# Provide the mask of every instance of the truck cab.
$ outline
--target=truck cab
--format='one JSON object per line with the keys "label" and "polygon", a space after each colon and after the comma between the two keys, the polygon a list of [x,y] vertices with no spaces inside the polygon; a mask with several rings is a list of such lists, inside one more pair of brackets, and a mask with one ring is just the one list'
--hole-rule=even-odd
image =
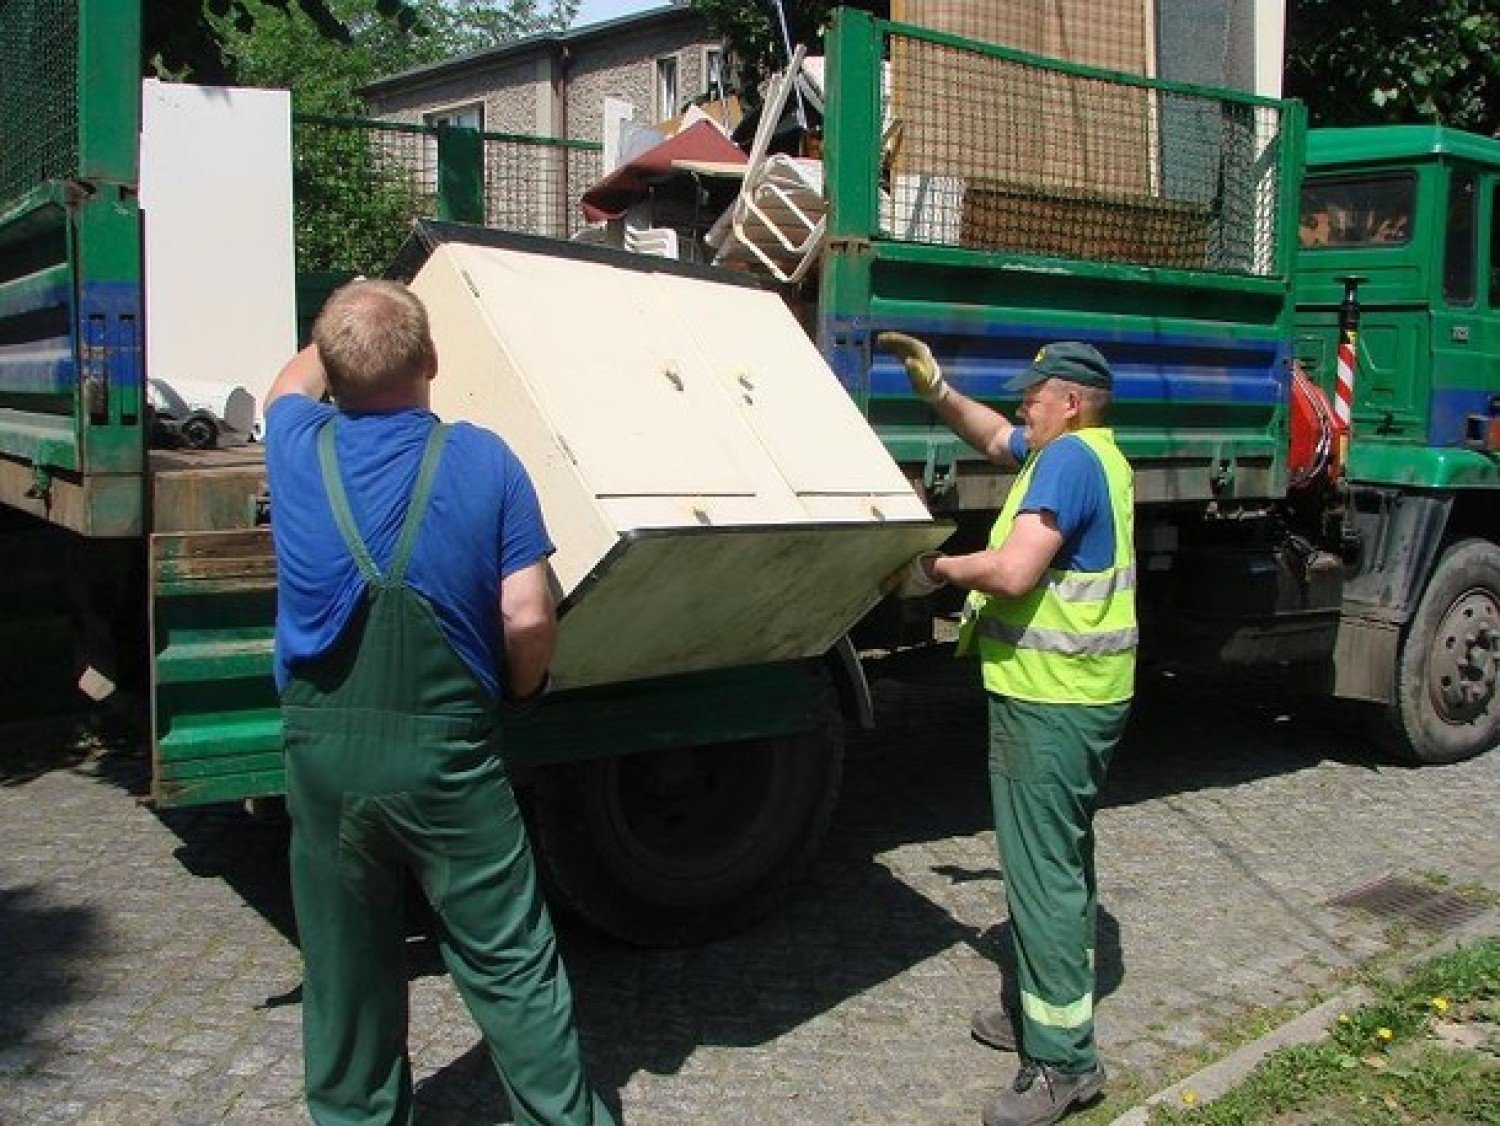
{"label": "truck cab", "polygon": [[1346,332],[1352,337],[1353,379],[1346,476],[1358,560],[1345,591],[1336,665],[1336,693],[1384,705],[1388,738],[1396,750],[1425,761],[1449,760],[1494,744],[1497,733],[1495,694],[1500,645],[1500,550],[1494,542],[1500,519],[1500,208],[1500,142],[1432,125],[1310,130],[1302,192],[1295,276],[1296,357],[1330,396],[1337,397],[1337,349]]}

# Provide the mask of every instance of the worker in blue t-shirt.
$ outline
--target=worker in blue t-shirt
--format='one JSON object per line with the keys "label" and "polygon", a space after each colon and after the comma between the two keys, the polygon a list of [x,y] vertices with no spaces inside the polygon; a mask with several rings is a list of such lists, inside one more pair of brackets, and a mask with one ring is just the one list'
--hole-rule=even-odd
{"label": "worker in blue t-shirt", "polygon": [[988,700],[990,786],[1017,968],[1015,996],[975,1012],[970,1030],[983,1044],[1020,1053],[1023,1061],[1014,1082],[993,1095],[982,1110],[984,1126],[1043,1126],[1100,1096],[1105,1079],[1094,1041],[1096,891],[1092,823],[1101,784],[1124,728],[1132,699],[1137,640],[1132,472],[1106,424],[1114,377],[1104,357],[1088,343],[1062,342],[1046,345],[1006,389],[1021,394],[1020,426],[949,386],[926,343],[901,333],[884,333],[878,341],[901,358],[911,384],[955,433],[998,465],[1019,471],[983,550],[963,555],[927,555],[916,560],[907,590],[920,593],[948,582],[968,591],[958,651],[978,653]]}
{"label": "worker in blue t-shirt", "polygon": [[[285,365],[268,394],[266,443],[278,577],[276,676],[283,708],[294,903],[305,966],[303,1000],[306,1096],[312,1119],[320,1124],[408,1123],[412,1113],[403,896],[406,872],[414,875],[442,922],[440,943],[445,965],[485,1037],[519,1123],[612,1124],[612,1116],[585,1083],[569,987],[499,748],[497,701],[534,702],[545,686],[557,629],[546,560],[553,551],[525,468],[498,436],[467,424],[443,425],[429,409],[429,386],[438,366],[425,311],[415,295],[398,283],[360,281],[334,292],[313,326],[313,343]],[[337,408],[319,401],[330,390]]]}

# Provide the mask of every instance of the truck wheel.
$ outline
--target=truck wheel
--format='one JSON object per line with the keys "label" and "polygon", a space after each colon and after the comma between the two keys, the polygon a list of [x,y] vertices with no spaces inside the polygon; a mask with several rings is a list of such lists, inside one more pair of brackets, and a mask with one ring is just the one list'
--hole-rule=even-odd
{"label": "truck wheel", "polygon": [[597,929],[625,941],[646,946],[681,946],[705,942],[737,932],[767,913],[815,853],[831,820],[841,779],[843,740],[841,719],[830,688],[824,723],[803,734],[602,759],[541,771],[523,791],[533,830],[538,865],[552,901]]}
{"label": "truck wheel", "polygon": [[1497,675],[1500,671],[1500,546],[1473,537],[1453,543],[1443,552],[1407,630],[1396,675],[1395,701],[1385,709],[1382,742],[1398,756],[1417,763],[1451,763],[1475,756],[1500,744],[1500,703],[1497,699]]}

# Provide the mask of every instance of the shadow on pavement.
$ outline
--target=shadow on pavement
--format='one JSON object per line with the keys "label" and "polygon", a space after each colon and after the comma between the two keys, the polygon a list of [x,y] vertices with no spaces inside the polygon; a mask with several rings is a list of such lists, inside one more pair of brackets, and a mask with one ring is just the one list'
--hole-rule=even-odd
{"label": "shadow on pavement", "polygon": [[81,985],[87,983],[86,966],[89,953],[102,943],[104,924],[97,909],[85,904],[57,905],[49,902],[44,891],[35,886],[0,889],[0,947],[6,954],[0,961],[0,1050],[12,1046],[37,1029],[48,1015],[73,1003]]}
{"label": "shadow on pavement", "polygon": [[[998,963],[1006,946],[1003,927],[972,928],[890,869],[885,855],[905,844],[933,842],[990,831],[984,701],[973,662],[953,660],[950,646],[933,646],[876,659],[868,665],[877,712],[878,730],[852,733],[840,807],[822,853],[779,911],[740,936],[695,949],[643,950],[619,946],[559,920],[592,1081],[614,1107],[620,1090],[636,1073],[673,1074],[702,1046],[758,1046],[832,1011],[959,943]],[[1107,786],[1103,804],[1115,806],[1309,769],[1327,759],[1358,761],[1366,745],[1330,718],[1326,702],[1298,696],[1292,681],[1145,676],[1136,711]],[[286,826],[257,820],[235,806],[162,812],[161,819],[181,839],[176,858],[193,875],[225,881],[293,943],[296,936],[287,877]],[[505,1096],[475,1031],[475,1047],[422,1083],[418,1102],[423,1122],[491,1121]],[[1111,993],[1124,978],[1118,923],[1101,909],[1099,948],[1100,994]],[[996,920],[1004,913],[997,869],[934,866],[929,873],[950,883],[993,882]],[[139,793],[142,760],[93,755],[101,777]],[[413,975],[441,972],[429,944],[413,943]],[[267,1004],[295,1004],[295,981]],[[0,782],[15,784],[33,765],[0,776]],[[933,1014],[949,1024],[968,1014]],[[77,766],[65,756],[49,769]],[[8,938],[14,925],[0,914]],[[12,909],[26,918],[26,902]]]}

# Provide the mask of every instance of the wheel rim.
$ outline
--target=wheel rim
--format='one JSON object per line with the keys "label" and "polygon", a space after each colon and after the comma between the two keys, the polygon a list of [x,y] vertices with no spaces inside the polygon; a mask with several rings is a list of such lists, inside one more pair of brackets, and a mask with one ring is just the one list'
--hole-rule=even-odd
{"label": "wheel rim", "polygon": [[1485,714],[1494,701],[1500,664],[1500,601],[1494,591],[1475,587],[1455,599],[1436,631],[1428,660],[1428,685],[1433,706],[1443,720],[1451,724],[1469,723]]}
{"label": "wheel rim", "polygon": [[778,740],[762,740],[734,746],[703,747],[619,759],[607,764],[608,780],[596,794],[596,814],[612,847],[604,862],[629,875],[632,883],[656,887],[656,894],[677,899],[718,898],[759,870],[770,838],[763,825],[774,816],[775,795],[788,783]]}

